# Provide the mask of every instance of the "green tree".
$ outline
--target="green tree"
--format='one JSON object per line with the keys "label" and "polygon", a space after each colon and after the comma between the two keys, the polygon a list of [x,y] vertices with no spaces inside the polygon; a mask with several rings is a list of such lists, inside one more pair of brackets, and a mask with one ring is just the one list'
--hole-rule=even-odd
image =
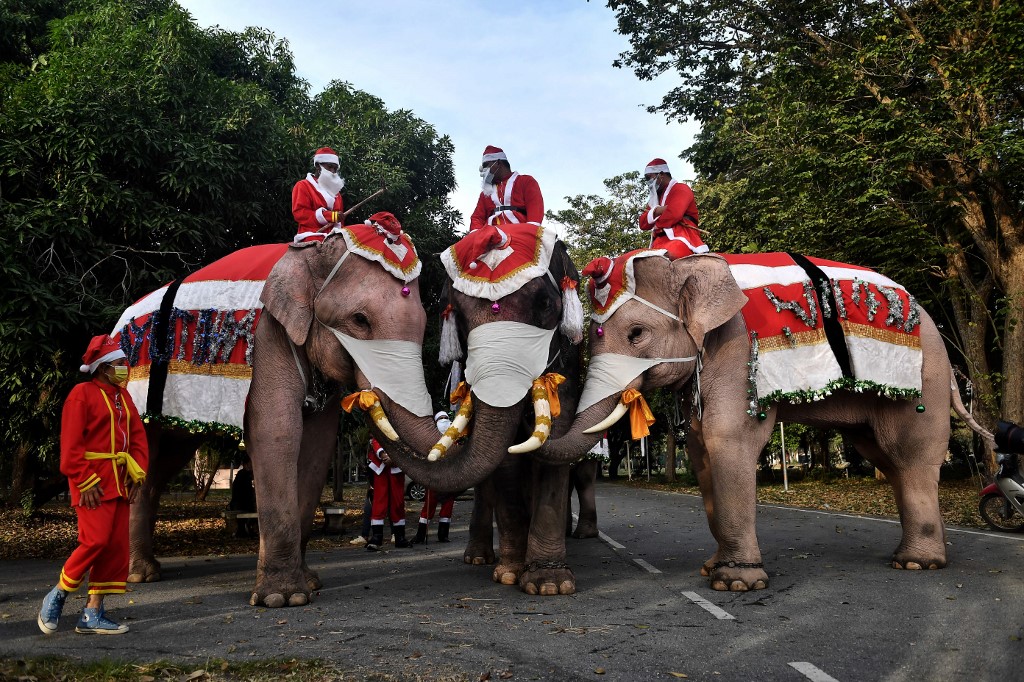
{"label": "green tree", "polygon": [[547,211],[546,218],[564,226],[571,256],[578,267],[583,267],[592,259],[602,256],[613,256],[632,250],[646,247],[650,242],[650,235],[640,230],[638,226],[639,215],[647,206],[648,190],[639,172],[632,171],[605,180],[606,196],[592,195],[580,195],[565,198],[570,207],[556,212]]}
{"label": "green tree", "polygon": [[621,31],[632,43],[619,62],[646,80],[666,71],[680,72],[684,80],[653,109],[678,118],[694,117],[703,123],[701,138],[687,153],[702,179],[700,197],[703,221],[728,249],[791,249],[876,267],[948,307],[958,347],[983,400],[983,419],[990,423],[997,412],[1018,420],[1024,418],[1024,323],[1024,225],[1021,162],[1024,157],[1022,53],[1024,46],[1024,16],[1018,3],[946,3],[935,0],[872,0],[860,2],[774,0],[763,2],[609,0]]}

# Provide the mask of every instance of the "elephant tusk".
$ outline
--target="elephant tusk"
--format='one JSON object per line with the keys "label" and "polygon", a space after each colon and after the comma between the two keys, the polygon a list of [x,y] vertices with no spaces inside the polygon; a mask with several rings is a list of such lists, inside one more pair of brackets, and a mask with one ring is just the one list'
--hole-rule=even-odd
{"label": "elephant tusk", "polygon": [[508,447],[509,454],[522,454],[536,450],[544,444],[550,435],[552,424],[551,409],[548,391],[544,382],[539,379],[533,382],[532,395],[535,414],[535,429],[532,435],[525,442]]}
{"label": "elephant tusk", "polygon": [[629,406],[620,401],[615,407],[608,417],[599,423],[582,431],[587,434],[602,432],[612,426],[624,416],[629,411]]}
{"label": "elephant tusk", "polygon": [[432,448],[427,457],[428,461],[436,461],[444,457],[451,445],[465,434],[473,411],[472,399],[468,394],[463,400],[454,419],[437,444]]}
{"label": "elephant tusk", "polygon": [[371,407],[369,411],[370,416],[380,431],[389,439],[396,442],[399,440],[399,436],[387,418],[378,400]]}

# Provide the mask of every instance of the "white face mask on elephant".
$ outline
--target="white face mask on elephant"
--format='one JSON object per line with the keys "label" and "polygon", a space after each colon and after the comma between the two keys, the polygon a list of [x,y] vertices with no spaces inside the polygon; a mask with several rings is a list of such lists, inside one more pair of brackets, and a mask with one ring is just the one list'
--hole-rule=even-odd
{"label": "white face mask on elephant", "polygon": [[373,388],[378,388],[395,402],[416,416],[427,416],[432,414],[431,400],[423,378],[422,346],[411,342],[395,340],[358,340],[324,324],[338,340]]}
{"label": "white face mask on elephant", "polygon": [[500,321],[481,325],[468,334],[468,350],[465,377],[475,395],[489,405],[496,407],[509,407],[519,402],[530,390],[534,380],[542,375],[548,364],[549,347],[557,329],[544,330],[524,323],[508,321]]}

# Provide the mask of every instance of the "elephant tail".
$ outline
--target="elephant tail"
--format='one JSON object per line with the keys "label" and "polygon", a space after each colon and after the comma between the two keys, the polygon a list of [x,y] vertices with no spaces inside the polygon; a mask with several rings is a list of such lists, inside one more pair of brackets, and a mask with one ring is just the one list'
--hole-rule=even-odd
{"label": "elephant tail", "polygon": [[951,373],[950,383],[951,391],[951,400],[952,406],[957,415],[976,433],[981,436],[990,450],[994,450],[996,446],[994,439],[994,435],[979,424],[973,417],[963,404],[955,378]]}

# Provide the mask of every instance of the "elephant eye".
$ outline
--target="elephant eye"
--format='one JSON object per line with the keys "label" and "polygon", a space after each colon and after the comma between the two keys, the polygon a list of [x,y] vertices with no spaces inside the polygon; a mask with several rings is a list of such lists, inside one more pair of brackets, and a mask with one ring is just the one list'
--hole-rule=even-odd
{"label": "elephant eye", "polygon": [[370,327],[370,323],[368,318],[364,313],[358,312],[353,315],[353,318],[356,324],[362,327],[369,329]]}
{"label": "elephant eye", "polygon": [[639,326],[633,326],[629,331],[628,335],[628,339],[631,344],[635,344],[639,342],[642,338],[644,334],[645,330],[643,327],[638,325]]}

